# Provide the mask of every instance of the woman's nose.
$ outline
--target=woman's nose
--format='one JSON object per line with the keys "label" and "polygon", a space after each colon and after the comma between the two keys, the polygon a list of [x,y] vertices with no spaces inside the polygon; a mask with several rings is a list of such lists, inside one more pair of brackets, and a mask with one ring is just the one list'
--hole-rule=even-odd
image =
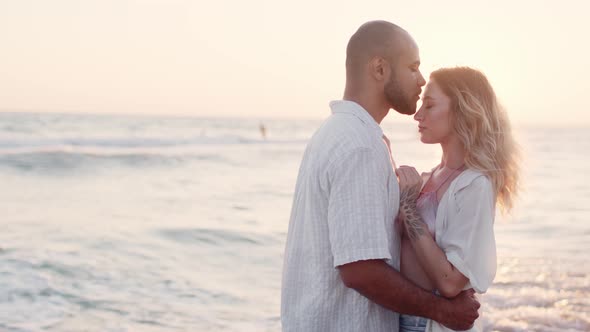
{"label": "woman's nose", "polygon": [[420,107],[416,113],[414,115],[413,119],[416,121],[421,121],[422,117],[422,107]]}

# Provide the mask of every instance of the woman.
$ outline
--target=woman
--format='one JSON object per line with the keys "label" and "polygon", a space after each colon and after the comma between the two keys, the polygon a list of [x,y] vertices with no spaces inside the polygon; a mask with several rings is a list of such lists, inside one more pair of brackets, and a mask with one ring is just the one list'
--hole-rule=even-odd
{"label": "woman", "polygon": [[[423,288],[449,298],[453,297],[465,289],[473,288],[477,293],[484,293],[492,283],[496,270],[496,252],[493,226],[496,204],[504,211],[510,211],[518,183],[517,152],[506,113],[499,106],[494,92],[486,77],[479,71],[465,67],[439,69],[432,73],[424,94],[422,105],[414,117],[418,124],[421,142],[428,144],[440,144],[443,152],[441,163],[428,174],[425,183],[415,169],[405,166],[398,168],[398,173],[402,195],[398,225],[402,234],[401,271],[405,276]],[[451,331],[440,324],[420,317],[400,315],[400,332],[411,331]]]}

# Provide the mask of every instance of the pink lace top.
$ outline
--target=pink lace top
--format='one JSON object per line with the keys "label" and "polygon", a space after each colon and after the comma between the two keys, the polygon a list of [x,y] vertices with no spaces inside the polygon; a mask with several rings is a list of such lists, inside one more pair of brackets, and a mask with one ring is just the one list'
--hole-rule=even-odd
{"label": "pink lace top", "polygon": [[[463,167],[452,172],[434,189],[430,191],[426,191],[422,190],[417,200],[417,208],[424,222],[427,224],[429,231],[434,238],[435,235],[435,224],[439,202],[437,196],[437,192],[441,187],[444,184],[457,173],[462,171]],[[429,183],[435,171],[440,166],[437,166],[432,172],[423,188]]]}
{"label": "pink lace top", "polygon": [[430,233],[434,238],[435,232],[435,224],[438,206],[438,202],[437,195],[436,191],[430,191],[426,192],[421,192],[417,200],[417,208],[423,220],[427,225]]}

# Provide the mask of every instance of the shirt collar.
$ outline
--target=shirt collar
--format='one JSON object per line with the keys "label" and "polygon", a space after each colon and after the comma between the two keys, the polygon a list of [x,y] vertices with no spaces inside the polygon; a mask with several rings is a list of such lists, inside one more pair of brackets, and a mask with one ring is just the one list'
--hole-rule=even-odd
{"label": "shirt collar", "polygon": [[341,113],[352,114],[360,120],[366,125],[372,129],[381,137],[383,134],[383,130],[370,114],[365,110],[362,106],[355,102],[346,100],[336,100],[330,102],[330,107],[333,114]]}

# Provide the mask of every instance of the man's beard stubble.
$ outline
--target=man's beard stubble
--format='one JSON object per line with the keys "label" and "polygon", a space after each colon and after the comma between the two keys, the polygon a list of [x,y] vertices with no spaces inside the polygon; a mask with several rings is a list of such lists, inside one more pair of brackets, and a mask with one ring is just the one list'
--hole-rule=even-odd
{"label": "man's beard stubble", "polygon": [[400,85],[394,78],[393,73],[391,78],[384,88],[384,92],[388,102],[389,102],[393,109],[402,114],[408,115],[412,115],[416,113],[416,104],[413,100],[413,98],[408,97],[400,87]]}

